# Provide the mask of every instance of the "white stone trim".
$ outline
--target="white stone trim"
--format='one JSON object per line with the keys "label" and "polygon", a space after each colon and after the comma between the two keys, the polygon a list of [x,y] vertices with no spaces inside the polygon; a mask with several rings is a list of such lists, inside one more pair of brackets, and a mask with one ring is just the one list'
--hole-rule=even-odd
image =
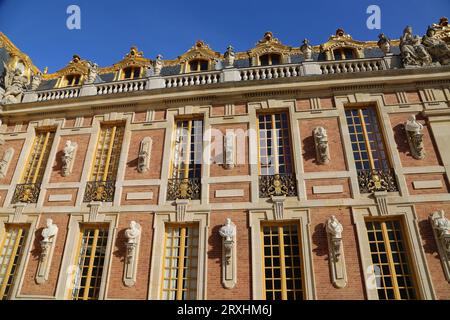
{"label": "white stone trim", "polygon": [[153,192],[128,192],[126,195],[126,200],[152,200],[153,198]]}
{"label": "white stone trim", "polygon": [[71,201],[72,199],[72,194],[50,194],[48,200],[48,202],[54,202],[67,201]]}
{"label": "white stone trim", "polygon": [[413,185],[414,189],[438,189],[443,187],[443,185],[441,180],[424,180],[420,181],[413,181]]}
{"label": "white stone trim", "polygon": [[[316,299],[316,294],[313,263],[312,250],[311,246],[312,242],[310,228],[310,213],[308,209],[284,209],[283,220],[293,220],[299,222],[299,230],[301,239],[302,265],[304,289],[304,299]],[[268,221],[275,221],[276,217],[273,209],[269,210],[259,210],[249,211],[249,221],[251,236],[251,248],[252,252],[251,256],[252,274],[252,298],[255,300],[263,300],[263,289],[262,258],[261,254],[262,250],[261,235],[261,222]]]}
{"label": "white stone trim", "polygon": [[[160,213],[155,213],[153,227],[154,231],[153,235],[152,254],[150,273],[149,290],[148,299],[153,300],[160,300],[162,296],[160,296],[162,281],[162,264],[164,257],[164,250],[163,245],[161,245],[165,235],[165,223],[177,223],[177,213],[173,210],[172,212]],[[184,223],[198,223],[199,233],[197,283],[197,300],[207,300],[207,265],[208,235],[209,220],[210,212],[197,212],[187,211],[184,218]]]}
{"label": "white stone trim", "polygon": [[343,193],[344,190],[343,185],[330,185],[328,186],[313,186],[313,193],[316,194],[328,194],[339,193]]}
{"label": "white stone trim", "polygon": [[244,195],[244,190],[242,189],[227,189],[223,190],[216,190],[215,193],[215,197],[218,198],[237,197],[243,197]]}
{"label": "white stone trim", "polygon": [[84,223],[105,223],[109,225],[108,236],[101,283],[99,295],[99,300],[107,299],[106,295],[109,283],[112,253],[114,249],[114,242],[116,238],[117,225],[119,220],[117,215],[105,214],[97,215],[97,221],[91,221],[88,214],[78,214],[70,214],[68,230],[66,237],[66,241],[63,253],[63,257],[60,268],[55,297],[60,300],[70,299],[69,287],[71,284],[71,278],[68,272],[71,266],[75,264],[75,259],[78,253],[77,249],[80,233],[80,225]]}
{"label": "white stone trim", "polygon": [[[390,202],[387,206],[388,210],[387,218],[391,217],[393,218],[400,217],[403,219],[404,233],[404,239],[408,246],[411,263],[411,267],[413,271],[418,293],[421,299],[428,300],[433,300],[437,298],[434,289],[424,251],[418,225],[418,219],[413,205],[408,204],[402,205],[392,205]],[[371,217],[381,217],[382,214],[376,206],[366,206],[364,207],[352,207],[352,213],[353,221],[356,227],[360,259],[362,264],[362,269],[364,280],[363,284],[366,294],[368,300],[378,300],[378,295],[376,287],[372,287],[368,284],[375,278],[371,267],[372,263],[365,219]]]}

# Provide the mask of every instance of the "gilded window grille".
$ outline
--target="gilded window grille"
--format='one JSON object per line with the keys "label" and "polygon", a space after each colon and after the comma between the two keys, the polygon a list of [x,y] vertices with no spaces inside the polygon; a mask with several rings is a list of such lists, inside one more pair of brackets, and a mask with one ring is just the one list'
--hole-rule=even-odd
{"label": "gilded window grille", "polygon": [[199,232],[198,225],[193,224],[179,225],[167,224],[165,229],[163,271],[161,293],[161,299],[166,300],[195,300],[197,292],[198,251],[199,239]]}
{"label": "gilded window grille", "polygon": [[170,177],[168,185],[167,200],[184,199],[200,199],[201,194],[200,189],[201,167],[203,152],[203,120],[199,119],[185,119],[176,121],[175,136],[173,146]]}
{"label": "gilded window grille", "polygon": [[407,244],[405,239],[401,221],[398,219],[393,220],[370,220],[366,221],[370,250],[379,300],[417,299],[415,281],[411,267],[410,259]]}
{"label": "gilded window grille", "polygon": [[365,193],[380,191],[398,191],[398,188],[393,169],[391,167],[375,108],[371,107],[365,107],[361,108],[350,108],[345,110],[347,123],[352,147],[353,155],[358,175],[358,181],[360,188],[360,192]]}
{"label": "gilded window grille", "polygon": [[28,227],[22,225],[10,224],[5,226],[5,233],[0,244],[0,299],[5,300],[10,298],[11,290],[16,279],[17,273],[22,257],[28,230]]}
{"label": "gilded window grille", "polygon": [[32,146],[31,151],[29,155],[20,181],[15,190],[12,201],[14,203],[20,202],[35,203],[37,202],[40,191],[40,186],[42,182],[55,134],[54,129],[46,129],[42,130],[36,130],[36,134]]}
{"label": "gilded window grille", "polygon": [[282,112],[280,113],[265,113],[258,115],[259,167],[259,172],[260,176],[259,181],[260,197],[269,197],[273,195],[278,196],[282,195],[289,196],[297,196],[297,191],[295,175],[293,172],[293,166],[288,112]]}
{"label": "gilded window grille", "polygon": [[90,176],[90,180],[87,184],[86,190],[84,198],[84,202],[97,201],[113,201],[115,189],[115,184],[119,163],[121,151],[124,132],[124,125],[121,123],[114,123],[110,124],[102,124],[99,136],[97,142],[94,160]]}
{"label": "gilded window grille", "polygon": [[295,223],[270,223],[268,224],[262,224],[261,233],[261,239],[263,255],[263,269],[264,299],[271,300],[302,300],[304,296],[302,268],[302,259],[300,249],[299,225]]}
{"label": "gilded window grille", "polygon": [[108,236],[108,230],[107,226],[91,226],[87,225],[80,228],[79,241],[76,260],[75,263],[76,267],[73,280],[73,288],[71,291],[71,298],[74,300],[98,300],[104,266]]}

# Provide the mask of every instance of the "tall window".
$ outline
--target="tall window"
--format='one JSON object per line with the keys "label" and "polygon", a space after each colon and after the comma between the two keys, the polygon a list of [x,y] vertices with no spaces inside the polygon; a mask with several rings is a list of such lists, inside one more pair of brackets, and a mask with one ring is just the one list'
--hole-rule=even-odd
{"label": "tall window", "polygon": [[270,54],[266,54],[259,57],[261,67],[262,66],[278,65],[281,64],[281,55],[272,53]]}
{"label": "tall window", "polygon": [[417,299],[414,282],[414,278],[410,266],[407,245],[403,235],[402,225],[400,220],[386,220],[380,221],[375,220],[371,221],[366,221],[369,243],[376,281],[378,294],[380,300],[403,299]]}
{"label": "tall window", "polygon": [[71,294],[73,300],[94,300],[98,299],[103,271],[108,235],[108,230],[106,226],[82,226],[79,237],[79,243],[76,260],[76,266],[74,278],[74,285]]}
{"label": "tall window", "polygon": [[203,139],[203,120],[178,120],[176,123],[175,139],[173,149],[173,154],[171,178],[173,179],[196,178],[201,178],[201,167],[203,147],[202,143]]}
{"label": "tall window", "polygon": [[120,156],[124,131],[124,124],[102,124],[100,133],[98,138],[96,150],[90,181],[115,181],[116,179]]}
{"label": "tall window", "polygon": [[135,79],[140,77],[141,71],[141,67],[133,66],[132,66],[122,69],[122,80]]}
{"label": "tall window", "polygon": [[368,107],[368,108],[346,109],[346,117],[352,145],[354,158],[357,170],[378,170],[389,169],[390,167],[386,152],[382,134],[378,122],[377,114],[375,109]]}
{"label": "tall window", "polygon": [[261,114],[258,116],[259,128],[259,161],[260,175],[288,174],[292,173],[292,161],[288,114],[284,111],[283,113],[265,114]]}
{"label": "tall window", "polygon": [[263,247],[264,293],[265,299],[270,300],[299,300],[303,299],[302,269],[301,264],[300,245],[298,225],[294,223],[274,223],[269,224],[263,224],[261,234]]}
{"label": "tall window", "polygon": [[19,265],[22,257],[27,233],[27,227],[20,225],[12,225],[5,225],[5,233],[0,244],[0,298],[3,300],[9,299],[12,287],[14,283]]}
{"label": "tall window", "polygon": [[193,60],[189,61],[189,70],[190,72],[207,71],[208,69],[209,64],[208,60],[198,59]]}
{"label": "tall window", "polygon": [[171,225],[166,225],[164,245],[163,275],[161,292],[163,300],[193,300],[196,298],[197,286],[198,246],[199,232],[197,225]]}
{"label": "tall window", "polygon": [[350,48],[338,48],[333,50],[334,59],[337,60],[347,60],[354,59],[356,58],[354,50]]}
{"label": "tall window", "polygon": [[53,130],[37,130],[36,135],[33,142],[32,149],[28,157],[27,163],[21,180],[21,184],[32,184],[41,183],[43,179],[44,172],[48,161],[49,155],[54,138],[56,132],[52,129]]}
{"label": "tall window", "polygon": [[81,75],[77,74],[72,74],[64,77],[61,83],[61,87],[65,87],[76,86],[80,85]]}

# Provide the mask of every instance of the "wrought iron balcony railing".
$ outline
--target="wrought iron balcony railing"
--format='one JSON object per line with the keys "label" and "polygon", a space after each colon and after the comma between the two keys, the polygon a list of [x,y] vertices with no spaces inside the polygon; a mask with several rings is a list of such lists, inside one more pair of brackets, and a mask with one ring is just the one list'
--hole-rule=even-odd
{"label": "wrought iron balcony railing", "polygon": [[12,203],[24,202],[25,203],[37,203],[38,199],[40,193],[41,183],[30,183],[28,184],[17,184],[15,190],[12,201]]}
{"label": "wrought iron balcony railing", "polygon": [[293,196],[297,196],[297,184],[295,174],[277,174],[273,175],[263,175],[259,176],[259,198],[267,198],[273,196],[286,196],[290,197]]}
{"label": "wrought iron balcony railing", "polygon": [[201,178],[184,178],[182,179],[169,179],[168,182],[167,196],[167,200],[186,199],[196,200],[200,199],[201,195]]}
{"label": "wrought iron balcony railing", "polygon": [[358,182],[361,193],[372,193],[377,191],[381,191],[394,192],[398,191],[398,187],[397,182],[395,177],[395,173],[393,169],[385,169],[381,170],[358,170]]}
{"label": "wrought iron balcony railing", "polygon": [[115,181],[111,180],[112,181],[93,181],[87,182],[83,201],[86,202],[96,201],[105,202],[112,202],[114,198],[115,188]]}

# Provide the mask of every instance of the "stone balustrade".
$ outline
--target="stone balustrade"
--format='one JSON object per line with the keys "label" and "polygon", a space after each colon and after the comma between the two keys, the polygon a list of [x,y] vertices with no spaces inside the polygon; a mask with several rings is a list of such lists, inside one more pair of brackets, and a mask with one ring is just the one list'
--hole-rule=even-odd
{"label": "stone balustrade", "polygon": [[22,102],[47,101],[52,100],[73,98],[92,95],[106,95],[119,93],[169,88],[186,87],[192,87],[219,83],[277,79],[280,78],[290,78],[317,75],[325,75],[343,73],[357,73],[391,69],[397,68],[399,64],[399,56],[391,56],[382,58],[372,58],[336,61],[308,61],[297,64],[290,64],[270,66],[241,68],[230,68],[221,70],[182,74],[173,76],[154,76],[134,80],[118,81],[85,85],[78,87],[65,88],[42,91],[29,91],[25,92]]}

